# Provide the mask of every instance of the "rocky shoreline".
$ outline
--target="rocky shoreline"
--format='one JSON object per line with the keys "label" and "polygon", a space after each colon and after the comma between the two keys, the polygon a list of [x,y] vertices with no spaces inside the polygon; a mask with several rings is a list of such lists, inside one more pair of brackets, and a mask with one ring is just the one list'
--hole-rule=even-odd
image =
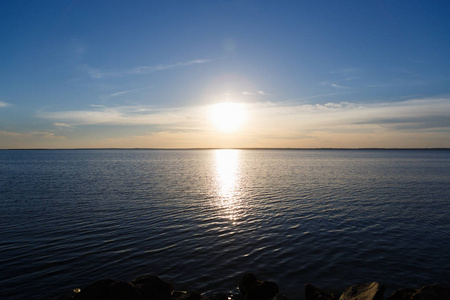
{"label": "rocky shoreline", "polygon": [[[66,295],[54,298],[51,300],[290,300],[280,292],[278,286],[275,282],[259,280],[253,273],[245,273],[239,283],[239,287],[240,295],[229,295],[224,293],[220,293],[213,295],[203,295],[197,291],[174,291],[174,287],[171,283],[164,281],[157,276],[153,275],[149,275],[141,276],[129,282],[117,281],[110,279],[106,279],[98,281],[83,288],[77,288]],[[426,300],[450,300],[450,287],[437,284],[424,286],[420,289],[405,288],[394,291],[391,295],[386,298],[384,294],[385,288],[383,284],[376,282],[350,286],[340,293],[333,293],[319,289],[308,283],[304,285],[304,300],[311,300]]]}

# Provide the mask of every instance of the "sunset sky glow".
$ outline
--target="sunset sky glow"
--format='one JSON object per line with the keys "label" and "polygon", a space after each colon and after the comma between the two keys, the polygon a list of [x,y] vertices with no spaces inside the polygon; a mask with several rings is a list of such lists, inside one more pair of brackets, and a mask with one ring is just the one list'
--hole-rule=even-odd
{"label": "sunset sky glow", "polygon": [[[98,1],[7,1],[0,2],[0,148],[320,148],[324,147],[349,148],[417,148],[450,147],[450,2],[446,1]],[[223,114],[212,117],[213,107],[219,107]],[[234,115],[226,111],[230,108],[237,110]]]}

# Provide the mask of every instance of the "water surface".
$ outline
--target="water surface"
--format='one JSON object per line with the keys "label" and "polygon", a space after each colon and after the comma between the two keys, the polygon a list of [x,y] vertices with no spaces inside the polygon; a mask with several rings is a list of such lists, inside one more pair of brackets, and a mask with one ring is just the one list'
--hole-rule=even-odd
{"label": "water surface", "polygon": [[174,283],[176,289],[195,289],[206,293],[223,292],[237,293],[237,283],[244,272],[252,271],[262,278],[278,282],[281,292],[293,298],[301,296],[303,283],[309,282],[319,287],[341,289],[352,284],[378,280],[387,286],[388,292],[403,286],[419,287],[423,284],[435,282],[450,284],[450,151],[412,150],[380,151],[336,150],[332,151],[242,150],[15,150],[0,152],[0,299],[44,298],[106,278],[129,280],[143,274],[155,274]]}

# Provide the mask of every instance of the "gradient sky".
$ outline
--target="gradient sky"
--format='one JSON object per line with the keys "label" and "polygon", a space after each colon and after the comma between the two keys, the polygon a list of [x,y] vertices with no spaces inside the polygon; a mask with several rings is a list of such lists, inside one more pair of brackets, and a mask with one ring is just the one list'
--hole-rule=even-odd
{"label": "gradient sky", "polygon": [[[0,4],[0,148],[74,148],[131,147],[170,148],[215,147],[450,147],[450,1],[311,1],[20,1],[2,0]],[[209,106],[223,102],[241,103],[246,111],[246,118],[241,127],[233,132],[219,132],[209,119]]]}

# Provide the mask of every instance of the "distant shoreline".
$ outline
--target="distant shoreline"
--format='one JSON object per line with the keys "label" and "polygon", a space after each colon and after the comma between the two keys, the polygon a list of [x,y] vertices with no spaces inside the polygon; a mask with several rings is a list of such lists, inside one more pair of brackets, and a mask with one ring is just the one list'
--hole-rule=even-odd
{"label": "distant shoreline", "polygon": [[312,151],[310,150],[318,151],[340,150],[368,151],[374,150],[389,151],[397,151],[414,150],[412,151],[422,150],[445,151],[450,150],[450,148],[8,148],[6,149],[0,149],[1,150],[279,150],[283,151],[287,150],[302,151]]}

